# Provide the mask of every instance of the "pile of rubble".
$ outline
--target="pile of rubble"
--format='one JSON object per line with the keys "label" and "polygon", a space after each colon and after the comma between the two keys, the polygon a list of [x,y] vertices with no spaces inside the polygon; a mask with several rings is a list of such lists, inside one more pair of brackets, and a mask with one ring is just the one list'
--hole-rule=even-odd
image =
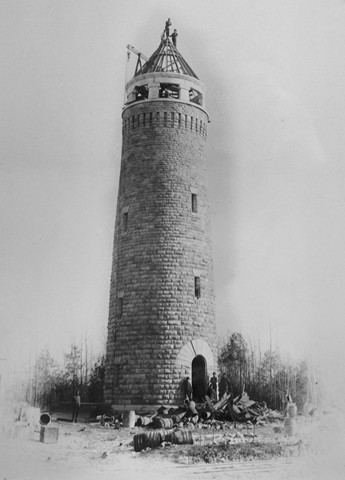
{"label": "pile of rubble", "polygon": [[[250,399],[246,392],[234,399],[231,394],[226,394],[217,402],[213,404],[206,396],[206,402],[197,404],[193,401],[190,401],[185,405],[174,408],[170,408],[163,406],[159,407],[157,411],[135,416],[133,420],[133,425],[127,425],[130,426],[147,427],[151,429],[166,429],[178,427],[182,428],[188,425],[203,426],[206,428],[211,426],[217,429],[223,428],[227,422],[233,422],[235,426],[239,423],[250,423],[255,426],[258,422],[270,421],[271,422],[280,421],[284,418],[282,414],[276,411],[267,409],[266,404],[261,404]],[[104,415],[99,415],[97,418],[101,426],[117,428],[124,426],[124,420],[123,415],[116,416]]]}
{"label": "pile of rubble", "polygon": [[249,422],[256,424],[258,417],[264,415],[267,408],[254,401],[250,400],[249,396],[245,393],[235,398],[230,394],[226,394],[217,402],[213,404],[206,397],[206,403],[198,404],[191,400],[186,406],[168,409],[164,407],[160,407],[156,413],[150,417],[143,416],[138,418],[136,423],[139,427],[147,425],[153,428],[167,428],[175,426],[181,427],[189,423],[197,424],[201,422],[205,424],[212,423],[213,425],[219,422],[223,423],[225,421],[237,423],[244,423]]}
{"label": "pile of rubble", "polygon": [[[250,436],[253,441],[256,436],[255,429],[256,423],[263,424],[267,422],[280,422],[284,417],[278,412],[267,409],[266,405],[251,400],[247,394],[245,393],[235,398],[230,394],[226,394],[217,402],[213,405],[207,397],[204,404],[197,404],[193,401],[189,401],[187,405],[174,408],[169,408],[162,406],[153,414],[136,417],[135,425],[139,427],[148,427],[145,432],[134,435],[133,441],[134,449],[138,452],[144,449],[173,444],[193,444],[193,438],[190,428],[212,429],[211,440],[203,435],[204,441],[215,443],[215,431],[235,427],[235,432],[231,434],[222,432],[220,442],[231,444],[245,441],[244,436],[236,429],[237,423],[246,425],[248,437],[248,426],[251,425],[254,430]],[[201,445],[201,437],[197,436],[198,441]]]}

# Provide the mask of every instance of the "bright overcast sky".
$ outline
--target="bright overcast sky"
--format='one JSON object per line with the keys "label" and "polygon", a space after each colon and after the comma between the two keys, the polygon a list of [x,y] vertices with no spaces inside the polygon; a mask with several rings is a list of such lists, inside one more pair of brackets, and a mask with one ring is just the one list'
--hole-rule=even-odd
{"label": "bright overcast sky", "polygon": [[213,229],[217,324],[219,333],[239,330],[249,339],[267,345],[271,329],[273,345],[292,356],[311,353],[320,360],[344,364],[345,206],[345,67],[345,2],[341,0],[201,0],[193,1],[135,0],[2,0],[1,5],[1,184],[1,356],[27,358],[27,352],[47,346],[55,356],[67,350],[72,339],[87,335],[95,350],[100,350],[106,335],[112,244],[121,149],[121,117],[125,78],[133,75],[134,57],[126,64],[126,45],[130,43],[148,56],[157,48],[167,17],[179,34],[177,48],[207,87],[207,107],[211,120],[208,138],[209,180]]}

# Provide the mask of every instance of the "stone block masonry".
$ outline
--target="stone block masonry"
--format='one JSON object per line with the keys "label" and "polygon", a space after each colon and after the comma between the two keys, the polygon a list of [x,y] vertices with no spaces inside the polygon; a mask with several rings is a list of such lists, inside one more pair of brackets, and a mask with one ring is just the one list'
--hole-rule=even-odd
{"label": "stone block masonry", "polygon": [[[214,351],[215,343],[214,293],[208,190],[206,174],[206,143],[208,116],[204,109],[191,103],[163,99],[133,103],[125,108],[123,114],[123,146],[115,228],[109,314],[106,372],[105,401],[123,405],[138,405],[163,403],[176,404],[182,400],[180,385],[188,370],[177,362],[178,354],[186,344],[194,339],[205,339]],[[200,297],[196,295],[195,278],[200,278]],[[195,202],[192,209],[192,193]]]}

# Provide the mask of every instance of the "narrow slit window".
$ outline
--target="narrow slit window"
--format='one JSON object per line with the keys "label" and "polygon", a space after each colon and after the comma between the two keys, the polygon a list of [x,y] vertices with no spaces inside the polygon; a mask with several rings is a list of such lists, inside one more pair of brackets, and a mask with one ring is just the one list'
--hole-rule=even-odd
{"label": "narrow slit window", "polygon": [[195,298],[200,298],[201,296],[201,289],[200,278],[201,277],[197,276],[195,277],[194,278],[194,288]]}
{"label": "narrow slit window", "polygon": [[164,125],[166,128],[167,124],[167,112],[164,112]]}
{"label": "narrow slit window", "polygon": [[192,211],[193,213],[197,213],[198,208],[197,203],[197,195],[196,193],[192,193],[191,196],[191,205]]}
{"label": "narrow slit window", "polygon": [[127,232],[128,226],[128,212],[124,212],[123,215],[123,231],[126,232]]}

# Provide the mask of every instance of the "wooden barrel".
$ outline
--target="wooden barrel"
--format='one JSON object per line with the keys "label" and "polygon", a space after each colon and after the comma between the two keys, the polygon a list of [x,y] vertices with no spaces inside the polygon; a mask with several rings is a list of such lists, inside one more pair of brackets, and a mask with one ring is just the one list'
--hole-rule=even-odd
{"label": "wooden barrel", "polygon": [[165,437],[164,433],[160,432],[149,432],[147,435],[147,447],[154,448],[155,448],[161,445],[162,442],[164,441]]}
{"label": "wooden barrel", "polygon": [[174,432],[170,431],[171,432],[166,432],[164,436],[164,441],[167,442],[174,443],[173,440],[173,438]]}
{"label": "wooden barrel", "polygon": [[193,444],[193,437],[191,431],[187,430],[177,430],[171,434],[171,443],[180,445],[183,444]]}
{"label": "wooden barrel", "polygon": [[137,426],[146,426],[150,424],[151,422],[151,418],[149,417],[143,416],[139,416],[136,423]]}
{"label": "wooden barrel", "polygon": [[134,435],[133,439],[134,449],[137,452],[139,452],[144,449],[147,448],[147,434],[145,433],[142,433]]}
{"label": "wooden barrel", "polygon": [[164,419],[163,417],[164,428],[172,428],[174,424],[174,422],[173,418],[169,417],[165,417]]}
{"label": "wooden barrel", "polygon": [[161,445],[161,444],[164,440],[164,434],[161,433],[163,432],[149,432],[147,433],[142,433],[134,435],[133,439],[134,449],[136,452],[140,452],[146,448],[156,448]]}
{"label": "wooden barrel", "polygon": [[162,417],[158,416],[157,416],[153,419],[152,424],[153,428],[158,428],[156,429],[162,428],[164,427],[163,420],[162,422]]}
{"label": "wooden barrel", "polygon": [[153,419],[153,424],[154,428],[172,428],[174,424],[174,422],[172,418],[170,417],[158,417],[158,416]]}

